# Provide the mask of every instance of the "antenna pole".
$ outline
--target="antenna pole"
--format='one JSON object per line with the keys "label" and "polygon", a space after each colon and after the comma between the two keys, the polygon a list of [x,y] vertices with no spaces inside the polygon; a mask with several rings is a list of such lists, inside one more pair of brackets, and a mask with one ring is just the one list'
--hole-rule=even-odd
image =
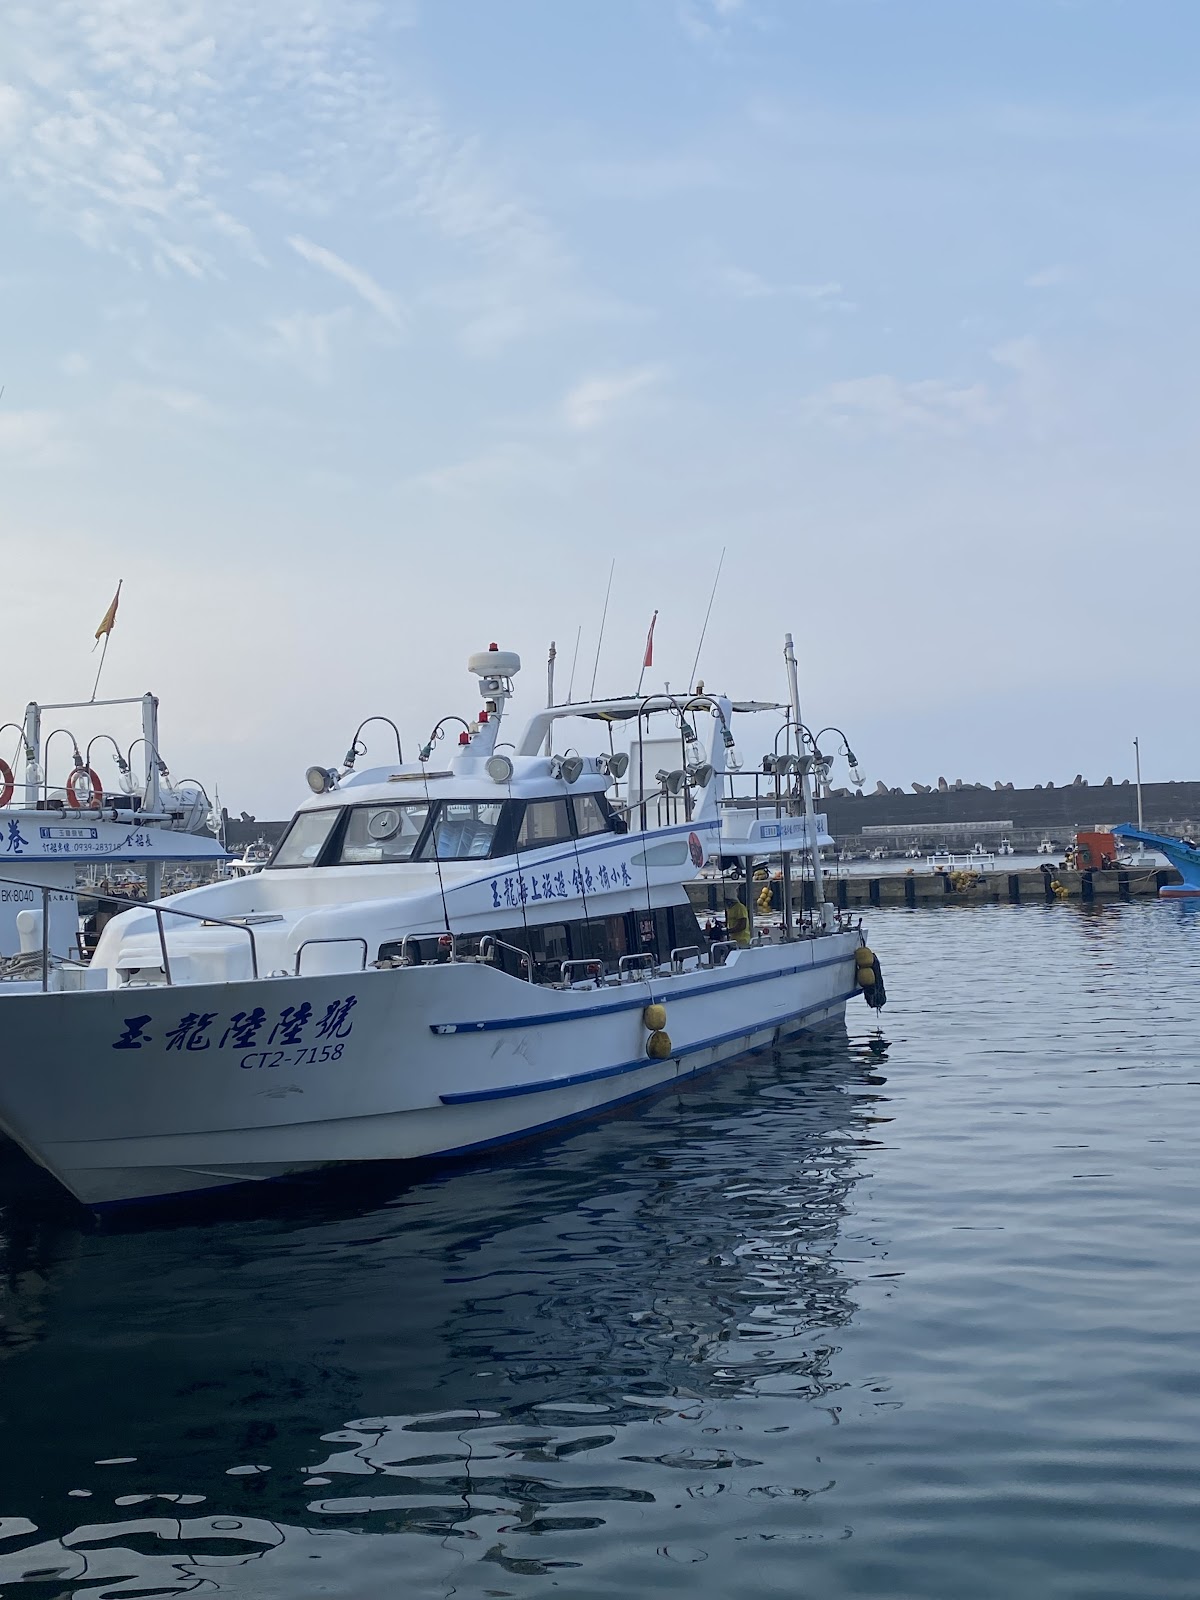
{"label": "antenna pole", "polygon": [[809,768],[804,755],[797,667],[792,635],[788,632],[785,636],[784,656],[787,672],[789,694],[797,751],[801,761],[801,789],[813,870],[813,887],[814,909],[824,928],[833,927],[834,917],[833,909],[824,899],[823,868],[818,840],[818,829]]}
{"label": "antenna pole", "polygon": [[[549,649],[547,665],[547,707],[551,708],[554,704],[554,685],[556,654],[556,644],[552,639]],[[547,731],[545,752],[548,757],[552,753],[552,724]]]}
{"label": "antenna pole", "polygon": [[98,667],[90,702],[94,703],[98,690],[100,678],[105,663],[105,659],[109,642],[110,632],[106,632],[104,636],[101,657]]}
{"label": "antenna pole", "polygon": [[581,623],[577,628],[577,636],[575,644],[572,662],[571,672],[568,689],[568,704],[572,702],[573,696],[573,686],[581,637]]}
{"label": "antenna pole", "polygon": [[610,572],[605,597],[593,671],[589,698],[594,698],[596,677],[597,675],[613,578],[615,570],[615,557],[610,566]]}
{"label": "antenna pole", "polygon": [[713,585],[700,636],[689,682],[689,693],[694,691],[699,660],[710,616],[714,601],[726,551],[726,547],[722,547]]}
{"label": "antenna pole", "polygon": [[1139,738],[1135,736],[1133,743],[1135,751],[1136,774],[1137,820],[1139,830],[1143,830],[1143,808],[1140,765],[1140,747]]}

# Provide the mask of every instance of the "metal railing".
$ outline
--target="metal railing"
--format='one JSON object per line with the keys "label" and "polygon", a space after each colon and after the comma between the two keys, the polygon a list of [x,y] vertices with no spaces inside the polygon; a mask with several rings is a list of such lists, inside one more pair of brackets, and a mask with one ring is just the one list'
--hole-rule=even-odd
{"label": "metal railing", "polygon": [[639,967],[647,968],[653,971],[657,964],[654,952],[645,951],[625,955],[620,957],[618,963],[618,975],[623,982],[627,972],[632,972],[634,968]]}
{"label": "metal railing", "polygon": [[526,981],[533,982],[533,964],[530,955],[518,947],[507,943],[492,935],[483,935],[479,945],[479,957],[481,961],[491,961],[493,951],[506,951],[518,958],[519,965],[523,968]]}
{"label": "metal railing", "polygon": [[[426,964],[426,959],[422,952],[422,944],[434,940],[437,952],[433,960],[434,964],[451,963],[461,959],[458,954],[454,936],[448,933],[436,934],[405,934],[400,941],[401,961],[405,966],[412,967]],[[367,962],[364,954],[364,971]]]}
{"label": "metal railing", "polygon": [[307,939],[298,946],[295,960],[294,975],[300,976],[302,953],[310,945],[324,945],[346,943],[356,943],[362,946],[362,961],[360,970],[366,971],[369,954],[368,940],[361,936],[330,936],[328,937],[316,937]]}
{"label": "metal railing", "polygon": [[563,961],[561,965],[561,980],[568,988],[574,981],[571,976],[572,971],[577,968],[583,969],[586,978],[591,977],[598,983],[603,975],[603,960],[594,958],[579,958]]}
{"label": "metal railing", "polygon": [[[246,935],[249,940],[253,978],[259,979],[257,947],[253,930],[245,924],[106,892],[94,897],[102,901],[154,914],[159,940],[164,978],[167,986],[173,985],[163,917],[169,915],[204,924],[226,927]],[[49,944],[50,936],[49,906],[51,895],[66,895],[77,901],[79,892],[73,887],[40,883],[5,876],[0,878],[0,883],[40,891],[42,897],[41,992],[48,992],[51,955]]]}
{"label": "metal railing", "polygon": [[673,948],[670,953],[670,963],[673,973],[683,973],[685,960],[694,957],[697,961],[698,966],[702,964],[702,953],[699,945]]}

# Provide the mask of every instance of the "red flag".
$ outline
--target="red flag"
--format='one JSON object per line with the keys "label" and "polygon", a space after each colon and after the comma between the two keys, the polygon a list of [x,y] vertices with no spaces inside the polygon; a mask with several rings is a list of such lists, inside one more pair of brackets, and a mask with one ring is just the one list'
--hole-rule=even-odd
{"label": "red flag", "polygon": [[643,663],[643,670],[653,665],[653,642],[655,626],[658,614],[657,609],[653,615],[647,637]]}

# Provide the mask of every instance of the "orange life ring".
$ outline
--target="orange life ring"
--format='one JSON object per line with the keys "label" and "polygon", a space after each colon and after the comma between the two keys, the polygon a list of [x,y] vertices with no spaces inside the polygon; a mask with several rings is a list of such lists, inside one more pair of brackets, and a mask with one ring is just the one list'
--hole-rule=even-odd
{"label": "orange life ring", "polygon": [[0,808],[7,806],[13,797],[14,789],[14,774],[12,768],[0,757]]}
{"label": "orange life ring", "polygon": [[[66,788],[68,804],[74,809],[100,808],[103,792],[99,776],[89,766],[80,766],[73,770],[68,778]],[[79,783],[84,777],[88,780],[90,787],[90,795],[86,802],[81,799],[78,792]]]}

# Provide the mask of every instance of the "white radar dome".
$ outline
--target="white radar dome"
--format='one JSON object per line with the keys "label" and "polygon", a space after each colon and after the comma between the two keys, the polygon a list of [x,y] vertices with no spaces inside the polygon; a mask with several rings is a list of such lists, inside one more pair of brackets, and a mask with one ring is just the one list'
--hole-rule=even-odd
{"label": "white radar dome", "polygon": [[510,678],[521,670],[520,656],[514,652],[500,650],[493,646],[487,650],[473,654],[468,659],[468,671],[482,678]]}

